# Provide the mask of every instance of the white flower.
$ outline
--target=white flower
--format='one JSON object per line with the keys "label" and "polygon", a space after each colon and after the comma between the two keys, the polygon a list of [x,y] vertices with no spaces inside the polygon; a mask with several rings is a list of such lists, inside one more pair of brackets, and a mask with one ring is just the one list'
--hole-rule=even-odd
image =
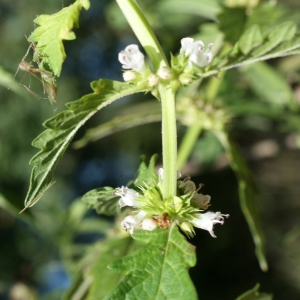
{"label": "white flower", "polygon": [[139,193],[132,189],[130,189],[127,187],[122,186],[121,188],[117,188],[114,194],[121,197],[120,201],[119,199],[119,204],[121,208],[125,206],[138,207],[139,205],[138,198],[139,200],[140,195]]}
{"label": "white flower", "polygon": [[229,216],[229,214],[222,214],[219,212],[213,213],[215,212],[207,212],[205,213],[197,215],[199,216],[190,222],[196,227],[206,230],[210,233],[212,237],[216,238],[216,236],[213,231],[213,225],[219,223],[223,225],[224,221],[224,217],[228,218]]}
{"label": "white flower", "polygon": [[131,69],[135,71],[140,72],[146,71],[146,68],[143,54],[139,49],[137,45],[133,44],[128,46],[124,50],[120,52],[118,58],[119,60],[122,64],[122,68],[125,69]]}
{"label": "white flower", "polygon": [[182,46],[180,50],[180,53],[184,53],[185,57],[189,56],[189,67],[193,67],[193,63],[202,68],[206,67],[212,60],[213,59],[213,55],[211,51],[212,43],[210,43],[205,51],[204,50],[204,45],[202,41],[194,41],[194,39],[190,38],[184,38],[180,41]]}
{"label": "white flower", "polygon": [[136,228],[138,227],[145,217],[147,213],[145,211],[141,210],[138,214],[134,216],[130,215],[126,217],[125,218],[121,223],[121,227],[126,231],[129,231],[130,234],[133,234]]}
{"label": "white flower", "polygon": [[141,229],[144,230],[152,231],[156,229],[157,227],[157,223],[152,219],[146,218],[148,219],[144,219],[142,222]]}
{"label": "white flower", "polygon": [[[164,172],[163,168],[159,168],[158,173],[160,180],[163,181],[164,176]],[[178,170],[176,174],[177,175],[177,179],[179,179],[181,176],[181,174]]]}
{"label": "white flower", "polygon": [[[180,50],[180,53],[184,52],[185,57],[186,56],[188,56],[192,53],[194,45],[194,39],[192,38],[184,38],[181,40],[181,44],[182,46]],[[200,41],[202,44],[204,48],[204,44]]]}

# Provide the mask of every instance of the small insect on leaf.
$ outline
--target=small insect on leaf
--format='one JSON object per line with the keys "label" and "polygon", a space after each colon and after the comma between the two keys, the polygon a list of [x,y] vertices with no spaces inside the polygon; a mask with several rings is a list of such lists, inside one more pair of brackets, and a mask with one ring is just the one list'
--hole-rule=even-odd
{"label": "small insect on leaf", "polygon": [[[56,78],[51,72],[45,71],[40,69],[39,64],[39,56],[35,49],[35,44],[31,42],[24,56],[19,64],[18,68],[14,76],[15,78],[19,70],[21,70],[29,74],[35,78],[42,83],[43,87],[43,91],[48,97],[51,103],[56,103],[56,93],[57,91],[55,83]],[[23,84],[24,75],[21,80],[20,83],[25,89],[33,95],[40,100],[45,98],[38,95],[30,89],[31,88]],[[25,60],[29,53],[32,48],[34,55],[34,59],[37,64],[37,67],[34,67],[32,61],[30,62],[25,61]]]}

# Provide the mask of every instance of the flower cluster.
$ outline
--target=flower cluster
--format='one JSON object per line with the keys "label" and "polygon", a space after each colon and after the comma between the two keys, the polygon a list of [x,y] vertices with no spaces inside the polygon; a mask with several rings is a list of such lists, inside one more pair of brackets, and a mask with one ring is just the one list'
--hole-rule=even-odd
{"label": "flower cluster", "polygon": [[[203,185],[201,184],[197,189],[195,183],[188,178],[183,180],[178,180],[177,188],[177,195],[171,199],[163,199],[161,189],[161,184],[163,180],[163,169],[160,168],[157,182],[151,182],[139,188],[141,192],[125,187],[115,189],[115,195],[120,196],[119,204],[121,208],[127,206],[135,208],[137,210],[125,217],[120,226],[131,234],[138,229],[153,231],[157,228],[167,228],[173,222],[177,225],[190,237],[195,233],[193,227],[201,228],[208,231],[212,237],[216,237],[213,230],[214,225],[218,223],[223,225],[225,216],[228,219],[229,215],[218,212],[209,212],[201,213],[205,210],[207,210],[210,205],[211,196],[207,195],[202,195],[199,191]],[[177,175],[178,179],[182,176],[178,171]]]}
{"label": "flower cluster", "polygon": [[203,41],[195,41],[191,38],[183,38],[181,41],[181,47],[178,59],[173,60],[171,69],[165,66],[161,66],[156,73],[151,72],[150,67],[146,64],[143,53],[140,51],[138,46],[134,44],[128,46],[120,52],[118,57],[123,69],[126,70],[123,74],[124,81],[136,83],[152,89],[156,87],[159,82],[169,82],[172,88],[176,90],[180,84],[187,85],[193,81],[190,72],[185,73],[186,70],[193,70],[195,66],[202,68],[206,68],[212,60],[213,56],[211,49],[214,44],[210,43],[205,51]]}
{"label": "flower cluster", "polygon": [[[147,218],[147,212],[141,209],[137,214],[128,216],[121,222],[121,226],[125,231],[129,231],[130,234],[133,234],[134,230],[139,229],[148,230],[153,231],[157,226],[153,219]],[[121,197],[119,201],[120,208],[127,206],[138,208],[142,205],[139,202],[141,195],[134,190],[127,187],[122,186],[122,187],[116,189],[114,194]]]}

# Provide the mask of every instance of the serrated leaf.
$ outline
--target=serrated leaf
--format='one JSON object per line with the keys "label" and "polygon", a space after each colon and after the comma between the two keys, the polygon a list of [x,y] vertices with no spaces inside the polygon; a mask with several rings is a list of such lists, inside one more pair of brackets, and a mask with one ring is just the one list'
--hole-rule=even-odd
{"label": "serrated leaf", "polygon": [[119,116],[114,118],[110,121],[93,128],[88,129],[85,134],[83,138],[73,143],[73,147],[77,149],[82,147],[86,145],[87,143],[98,140],[109,135],[131,128],[141,125],[161,121],[161,110],[159,106],[158,108],[156,102],[151,101],[146,103],[146,104],[131,106],[129,110],[134,110],[138,108],[138,112],[134,113],[130,113],[123,116]]}
{"label": "serrated leaf", "polygon": [[266,258],[265,253],[264,238],[261,225],[260,214],[257,198],[258,198],[258,191],[249,169],[242,155],[239,151],[234,144],[224,132],[215,133],[223,145],[230,162],[230,164],[237,177],[239,187],[239,191],[240,205],[245,218],[247,222],[252,235],[255,246],[255,253],[257,257],[260,267],[263,271],[267,271],[268,267]]}
{"label": "serrated leaf", "polygon": [[33,145],[42,150],[34,156],[30,162],[33,167],[28,194],[25,200],[25,208],[32,206],[40,199],[46,189],[50,187],[54,171],[58,162],[61,157],[79,128],[83,126],[87,120],[91,118],[96,112],[120,98],[135,93],[145,91],[144,89],[122,82],[100,79],[91,83],[94,93],[83,96],[81,99],[66,104],[68,109],[62,112],[48,120],[43,124],[47,129],[33,141]]}
{"label": "serrated leaf", "polygon": [[88,275],[94,278],[88,294],[86,300],[97,300],[102,299],[115,287],[122,277],[123,276],[107,268],[108,265],[115,260],[121,258],[131,252],[132,247],[139,248],[133,243],[137,243],[130,237],[114,240],[109,240],[101,243],[101,247],[98,247],[98,251],[99,253],[98,257],[94,262],[91,270]]}
{"label": "serrated leaf", "polygon": [[295,36],[297,27],[295,23],[290,21],[287,21],[277,26],[270,30],[267,34],[266,40],[264,44],[254,50],[252,55],[255,56],[261,56],[266,53],[270,52],[270,51],[281,43],[287,41],[291,39]]}
{"label": "serrated leaf", "polygon": [[113,216],[119,214],[120,210],[118,202],[120,198],[119,196],[116,196],[112,193],[114,193],[115,189],[110,187],[101,187],[103,188],[98,188],[90,191],[87,193],[82,197],[82,201],[88,204],[90,208],[91,208],[95,209],[98,214],[102,214],[110,216]]}
{"label": "serrated leaf", "polygon": [[238,297],[236,300],[272,300],[273,298],[273,296],[271,294],[261,293],[259,291],[260,284],[256,284],[253,288],[247,291]]}
{"label": "serrated leaf", "polygon": [[78,269],[73,278],[70,286],[63,296],[62,300],[87,299],[85,300],[99,299],[103,299],[106,294],[115,286],[122,276],[108,269],[107,265],[111,262],[128,254],[140,247],[139,243],[135,242],[129,235],[128,237],[116,239],[108,239],[104,241],[101,241],[91,247],[81,261],[77,265]]}
{"label": "serrated leaf", "polygon": [[162,299],[179,300],[186,299],[193,300],[197,299],[197,294],[188,273],[188,269],[194,266],[196,262],[195,251],[194,247],[188,243],[182,235],[178,231],[177,227],[171,227],[167,230],[160,229],[153,231],[145,231],[141,230],[134,233],[133,238],[140,241],[148,244],[134,253],[110,264],[109,268],[119,273],[126,275],[111,292],[104,299],[106,300],[123,299],[126,293],[126,299],[140,299],[147,300]]}
{"label": "serrated leaf", "polygon": [[82,8],[89,9],[90,5],[89,0],[77,0],[76,2],[56,13],[51,15],[41,15],[34,20],[34,21],[38,26],[27,40],[36,43],[35,52],[36,50],[35,56],[38,60],[40,69],[51,73],[55,76],[59,76],[61,71],[63,61],[65,60],[66,56],[62,40],[71,40],[75,39],[75,34],[72,30],[74,26],[78,27],[79,14]]}
{"label": "serrated leaf", "polygon": [[146,186],[144,185],[150,182],[148,181],[154,180],[155,182],[158,180],[158,176],[155,170],[155,164],[159,155],[156,154],[152,156],[149,162],[149,166],[148,167],[145,161],[146,161],[146,157],[144,156],[141,157],[141,162],[138,170],[137,173],[136,179],[134,180],[134,184],[136,187],[141,186]]}
{"label": "serrated leaf", "polygon": [[247,55],[252,49],[258,46],[263,42],[263,38],[259,27],[258,25],[254,25],[245,31],[239,40],[239,47],[243,54]]}
{"label": "serrated leaf", "polygon": [[[241,37],[242,41],[238,41],[232,49],[226,53],[225,53],[214,58],[207,71],[199,75],[203,77],[211,76],[225,70],[240,66],[251,64],[258,61],[261,61],[273,58],[286,56],[299,53],[300,45],[300,32],[296,33],[296,25],[292,22],[289,21],[275,27],[267,33],[263,35],[263,40],[260,45],[255,47],[250,50],[250,46],[246,46],[245,41],[243,36]],[[248,54],[244,54],[240,48],[240,43],[244,44],[243,49]]]}

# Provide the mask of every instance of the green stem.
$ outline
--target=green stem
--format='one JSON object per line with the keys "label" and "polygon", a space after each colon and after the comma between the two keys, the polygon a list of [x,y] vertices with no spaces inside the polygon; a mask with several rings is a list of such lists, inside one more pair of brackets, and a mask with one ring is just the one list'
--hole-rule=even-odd
{"label": "green stem", "polygon": [[141,44],[145,50],[151,61],[156,71],[157,71],[160,66],[168,66],[168,63],[163,51],[153,31],[137,3],[133,0],[116,0],[124,15],[135,34]]}
{"label": "green stem", "polygon": [[162,111],[162,134],[163,156],[163,161],[164,177],[163,184],[164,194],[164,198],[167,199],[176,195],[177,181],[177,169],[176,165],[177,155],[177,136],[176,123],[175,100],[175,94],[170,87],[166,86],[160,85],[159,90],[161,99]]}
{"label": "green stem", "polygon": [[[176,175],[177,171],[176,163],[177,157],[177,141],[176,124],[175,101],[175,94],[172,90],[169,85],[160,85],[158,89],[159,91],[162,107],[162,135],[163,157],[164,178],[163,183],[163,188],[164,198],[167,199],[176,195],[177,181]],[[162,66],[169,66],[161,47],[155,35],[137,3],[133,0],[116,0],[123,13],[131,27],[150,59],[156,71]]]}
{"label": "green stem", "polygon": [[188,127],[187,131],[180,145],[180,147],[178,153],[177,166],[178,170],[181,170],[188,159],[194,147],[197,140],[202,129],[202,121],[198,121]]}

